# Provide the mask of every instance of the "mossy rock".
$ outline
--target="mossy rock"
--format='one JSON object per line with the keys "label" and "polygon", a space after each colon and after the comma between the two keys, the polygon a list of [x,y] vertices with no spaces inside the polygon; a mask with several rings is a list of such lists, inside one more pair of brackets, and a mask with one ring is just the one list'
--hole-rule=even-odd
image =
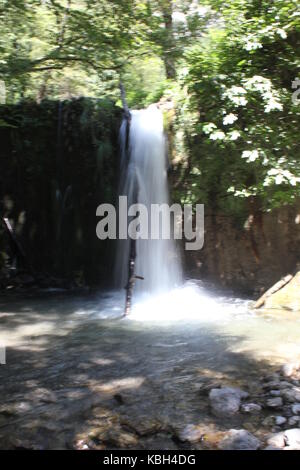
{"label": "mossy rock", "polygon": [[286,284],[283,288],[276,292],[266,299],[264,306],[265,309],[285,309],[291,311],[300,311],[300,270],[287,285]]}

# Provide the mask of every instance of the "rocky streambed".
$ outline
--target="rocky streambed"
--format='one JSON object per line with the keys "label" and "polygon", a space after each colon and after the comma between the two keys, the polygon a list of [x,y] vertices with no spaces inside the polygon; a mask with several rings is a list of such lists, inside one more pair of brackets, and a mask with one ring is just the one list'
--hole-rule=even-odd
{"label": "rocky streambed", "polygon": [[[199,319],[189,319],[187,303],[184,319],[157,322],[118,318],[124,300],[108,295],[89,300],[55,295],[52,299],[0,302],[1,343],[6,345],[6,364],[0,366],[0,448],[5,449],[282,449],[300,448],[300,368],[290,362],[297,348],[300,326],[296,320],[278,324],[278,320],[258,317],[248,312],[236,311],[237,300],[228,302],[228,312],[223,304],[221,315],[215,315],[212,308],[202,302]],[[204,315],[203,304],[207,310]]]}

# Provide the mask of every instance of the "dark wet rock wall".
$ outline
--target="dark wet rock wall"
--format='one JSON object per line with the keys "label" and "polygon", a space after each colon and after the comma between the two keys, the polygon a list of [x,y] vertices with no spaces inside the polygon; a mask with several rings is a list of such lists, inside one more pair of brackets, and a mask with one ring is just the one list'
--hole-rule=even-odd
{"label": "dark wet rock wall", "polygon": [[[107,100],[82,99],[63,102],[44,101],[39,104],[32,102],[23,102],[14,106],[0,106],[0,215],[9,219],[19,240],[34,271],[46,273],[50,275],[75,280],[80,284],[98,285],[107,284],[111,277],[114,248],[114,242],[98,240],[96,236],[96,208],[101,202],[114,203],[117,191],[119,167],[118,134],[122,110]],[[0,231],[0,271],[5,274],[15,262],[14,249],[2,225]],[[22,269],[23,260],[18,258],[17,267]]]}

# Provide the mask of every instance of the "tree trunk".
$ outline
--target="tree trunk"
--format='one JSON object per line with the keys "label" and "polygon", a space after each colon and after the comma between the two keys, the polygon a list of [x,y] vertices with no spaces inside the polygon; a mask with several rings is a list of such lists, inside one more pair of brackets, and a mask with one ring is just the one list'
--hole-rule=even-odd
{"label": "tree trunk", "polygon": [[173,11],[172,0],[163,0],[161,3],[162,13],[164,21],[165,33],[165,43],[163,46],[163,59],[165,67],[167,79],[176,79],[176,73],[174,53],[176,47],[174,38],[173,29],[173,22],[172,15]]}

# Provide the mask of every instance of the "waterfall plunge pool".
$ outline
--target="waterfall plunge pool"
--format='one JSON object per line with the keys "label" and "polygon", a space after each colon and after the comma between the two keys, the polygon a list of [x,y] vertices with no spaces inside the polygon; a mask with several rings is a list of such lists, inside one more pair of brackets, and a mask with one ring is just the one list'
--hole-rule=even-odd
{"label": "waterfall plunge pool", "polygon": [[[224,341],[224,354],[228,351],[248,354],[255,359],[264,359],[272,363],[291,361],[300,351],[300,317],[295,313],[282,311],[275,314],[251,310],[252,301],[226,295],[206,286],[198,281],[192,280],[166,293],[154,295],[140,294],[134,300],[131,313],[128,317],[123,317],[125,297],[125,291],[108,291],[89,297],[71,297],[55,293],[45,298],[30,298],[14,300],[2,300],[0,304],[0,318],[1,322],[0,343],[8,348],[19,347],[24,350],[34,348],[43,350],[43,345],[47,346],[46,336],[61,338],[70,336],[78,329],[97,324],[98,332],[101,338],[105,332],[111,336],[124,334],[135,336],[139,331],[157,338],[159,347],[174,348],[178,345],[189,347],[189,341],[195,341],[204,354],[215,356],[213,349],[209,348],[206,339],[215,334],[218,339]],[[217,366],[218,359],[214,357]]]}

